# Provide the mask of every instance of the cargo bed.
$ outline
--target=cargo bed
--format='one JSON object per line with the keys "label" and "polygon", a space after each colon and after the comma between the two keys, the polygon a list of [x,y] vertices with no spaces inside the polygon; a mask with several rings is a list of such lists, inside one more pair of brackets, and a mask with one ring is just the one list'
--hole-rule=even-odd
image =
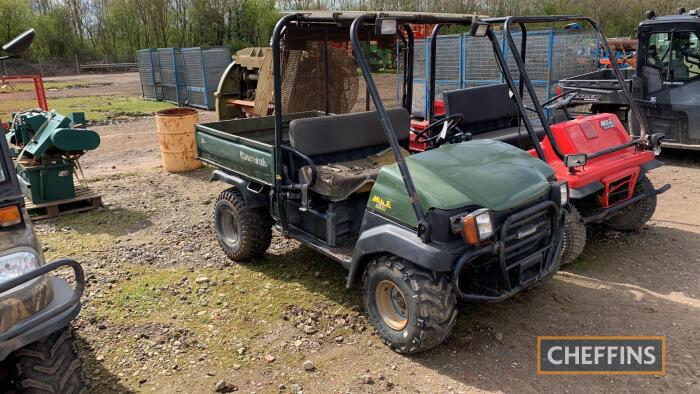
{"label": "cargo bed", "polygon": [[[196,125],[196,136],[197,158],[210,165],[261,183],[267,185],[272,185],[274,181],[274,170],[273,166],[275,135],[274,116],[254,118],[245,118],[205,123]],[[322,116],[323,112],[302,112],[283,116],[283,143],[288,143],[288,132],[289,122],[295,119]]]}

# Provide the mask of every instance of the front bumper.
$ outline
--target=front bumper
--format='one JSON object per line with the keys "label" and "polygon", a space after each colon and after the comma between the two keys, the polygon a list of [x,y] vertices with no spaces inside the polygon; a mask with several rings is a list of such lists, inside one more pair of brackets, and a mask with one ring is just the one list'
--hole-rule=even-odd
{"label": "front bumper", "polygon": [[[471,250],[462,255],[454,266],[451,275],[454,288],[457,295],[462,301],[493,302],[501,301],[521,291],[555,272],[559,269],[561,261],[561,229],[563,225],[563,218],[560,207],[552,201],[545,201],[509,216],[500,228],[498,240],[489,246]],[[498,280],[494,286],[486,286],[479,291],[465,291],[460,284],[460,276],[465,268],[476,268],[494,264],[497,268]],[[531,236],[514,239],[511,230],[521,228],[528,225],[542,216],[546,211],[550,222],[547,233],[535,233]],[[535,251],[516,258],[508,257],[512,252],[535,240],[540,241]],[[489,259],[489,263],[481,264],[483,258]]]}
{"label": "front bumper", "polygon": [[671,188],[671,184],[667,184],[649,193],[642,192],[635,195],[631,198],[616,205],[606,208],[602,208],[595,214],[583,217],[582,220],[586,225],[600,223],[620,213],[626,208],[644,199],[653,195],[657,195],[663,193]]}
{"label": "front bumper", "polygon": [[53,298],[41,311],[37,312],[15,324],[4,332],[0,333],[0,361],[4,360],[9,354],[66,326],[79,312],[81,307],[80,300],[85,287],[84,273],[80,264],[72,260],[57,260],[0,285],[0,294],[7,292],[19,286],[42,276],[61,267],[68,266],[73,268],[76,285],[74,289],[64,279],[56,277],[49,277],[53,291]]}

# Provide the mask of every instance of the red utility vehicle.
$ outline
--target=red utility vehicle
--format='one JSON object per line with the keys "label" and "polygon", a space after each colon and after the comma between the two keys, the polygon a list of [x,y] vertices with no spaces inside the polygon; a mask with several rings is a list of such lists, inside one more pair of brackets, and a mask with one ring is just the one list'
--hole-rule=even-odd
{"label": "red utility vehicle", "polygon": [[[647,123],[623,82],[622,74],[616,64],[610,65],[623,88],[622,92],[642,130],[640,138],[634,140],[615,114],[604,113],[573,118],[566,107],[578,95],[575,90],[557,96],[541,104],[538,99],[525,66],[527,35],[526,24],[533,23],[587,22],[597,32],[602,46],[610,53],[610,48],[601,30],[593,19],[582,16],[528,16],[517,17],[487,18],[473,25],[471,35],[489,38],[505,83],[443,92],[443,101],[435,100],[435,59],[431,58],[428,114],[426,119],[413,119],[410,150],[421,151],[431,148],[442,139],[494,139],[526,149],[534,156],[546,161],[555,171],[557,178],[568,182],[570,189],[570,201],[564,233],[563,264],[572,262],[582,251],[586,241],[586,225],[600,222],[615,230],[636,230],[649,220],[655,211],[657,195],[667,190],[670,184],[656,190],[645,173],[663,164],[655,158],[664,133],[647,133]],[[502,24],[505,38],[515,61],[519,78],[516,84],[497,38],[491,28]],[[566,116],[566,121],[554,124],[544,113],[562,110]],[[516,46],[511,33],[514,24],[521,33],[520,48]],[[438,44],[440,25],[432,29],[431,46]],[[528,117],[528,111],[535,113],[540,122],[538,127]],[[526,91],[533,107],[526,106],[523,99]]]}

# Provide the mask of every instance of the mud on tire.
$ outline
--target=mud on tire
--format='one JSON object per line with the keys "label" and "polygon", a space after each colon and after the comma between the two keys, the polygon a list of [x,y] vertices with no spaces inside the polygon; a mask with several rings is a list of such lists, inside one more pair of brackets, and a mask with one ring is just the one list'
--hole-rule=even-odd
{"label": "mud on tire", "polygon": [[[457,314],[455,293],[447,274],[426,271],[399,257],[386,255],[372,259],[366,268],[363,280],[363,296],[365,308],[370,320],[384,343],[396,352],[406,354],[416,353],[436,347],[448,337],[455,323]],[[382,299],[387,299],[383,293],[389,291],[403,297],[403,314],[388,315]],[[401,323],[401,317],[406,318]]]}
{"label": "mud on tire", "polygon": [[76,351],[72,330],[69,326],[27,346],[13,353],[12,360],[16,367],[16,384],[22,393],[60,393],[73,394],[85,392],[86,388],[81,362]]}
{"label": "mud on tire", "polygon": [[271,243],[272,235],[272,221],[266,207],[254,208],[248,208],[242,194],[237,188],[233,187],[221,192],[216,201],[214,215],[214,223],[218,241],[227,256],[232,260],[241,262],[263,256]]}
{"label": "mud on tire", "polygon": [[570,211],[565,214],[564,230],[562,236],[562,253],[561,266],[572,263],[583,252],[586,242],[586,227],[577,209],[573,206],[569,206]]}
{"label": "mud on tire", "polygon": [[654,193],[654,186],[646,176],[642,175],[637,182],[635,189],[635,196],[643,192],[648,194],[647,197],[639,201],[624,209],[620,214],[616,215],[604,222],[606,226],[614,230],[623,231],[635,231],[641,228],[653,215],[655,211],[657,202],[657,197]]}

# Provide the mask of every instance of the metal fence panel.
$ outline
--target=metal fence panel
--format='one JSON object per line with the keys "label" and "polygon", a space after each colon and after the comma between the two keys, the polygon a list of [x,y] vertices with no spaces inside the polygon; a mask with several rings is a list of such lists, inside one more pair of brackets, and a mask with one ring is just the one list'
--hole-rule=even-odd
{"label": "metal fence panel", "polygon": [[[528,31],[527,40],[526,67],[540,103],[556,95],[556,86],[561,79],[595,70],[597,66],[597,55],[598,40],[594,33],[589,31],[567,31],[550,29]],[[491,42],[485,37],[471,37],[467,33],[456,35],[441,35],[438,40],[436,74],[436,99],[441,99],[441,93],[447,90],[474,87],[504,82],[494,55]],[[414,95],[412,111],[414,115],[425,116],[428,99],[427,93],[429,47],[430,38],[416,40],[416,51],[414,69]],[[514,79],[518,82],[519,74],[510,49],[503,39],[503,31],[495,32]],[[515,45],[520,49],[521,32],[513,32]],[[525,94],[525,104],[531,104],[530,98]],[[537,116],[530,116],[534,121]]]}
{"label": "metal fence panel", "polygon": [[136,51],[136,61],[139,72],[140,79],[142,87],[142,94],[145,99],[158,100],[162,100],[163,98],[161,83],[161,76],[157,49],[151,48]]}
{"label": "metal fence panel", "polygon": [[187,100],[186,82],[182,52],[179,48],[161,48],[157,50],[159,62],[163,95],[164,100],[175,104],[181,106],[186,104]]}
{"label": "metal fence panel", "polygon": [[221,76],[231,61],[230,50],[226,47],[221,47],[207,48],[195,47],[182,49],[186,82],[186,87],[189,105],[210,110],[215,108],[214,94]]}

